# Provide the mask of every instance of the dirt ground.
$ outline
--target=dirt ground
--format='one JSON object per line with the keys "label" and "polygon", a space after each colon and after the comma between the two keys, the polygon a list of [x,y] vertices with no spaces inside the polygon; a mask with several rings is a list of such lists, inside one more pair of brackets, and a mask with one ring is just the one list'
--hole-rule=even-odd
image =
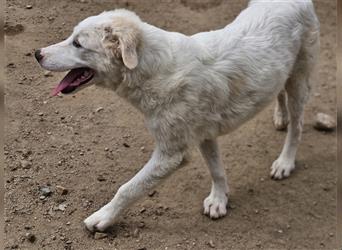
{"label": "dirt ground", "polygon": [[[198,152],[194,152],[191,163],[172,176],[151,194],[127,210],[108,237],[103,239],[96,239],[83,228],[82,220],[110,200],[119,186],[131,178],[148,160],[153,148],[153,140],[145,128],[142,115],[113,93],[103,89],[90,87],[74,95],[49,98],[50,91],[64,74],[60,73],[47,74],[36,63],[33,56],[34,49],[59,41],[67,37],[75,24],[84,18],[102,11],[122,7],[135,11],[144,20],[159,27],[188,34],[222,27],[233,20],[246,5],[247,1],[237,0],[150,0],[129,0],[125,1],[107,0],[48,1],[44,0],[7,0],[6,18],[7,78],[5,101],[6,105],[5,180],[5,215],[6,249],[180,249],[335,249],[336,174],[335,169],[335,133],[323,133],[313,129],[314,117],[317,111],[335,115],[336,91],[335,36],[336,24],[336,2],[332,0],[314,1],[321,24],[321,58],[313,94],[306,109],[304,132],[297,159],[297,168],[290,178],[282,181],[274,181],[269,178],[270,166],[280,152],[286,133],[275,131],[272,122],[273,104],[254,119],[231,134],[219,139],[230,186],[230,204],[226,218],[213,221],[202,214],[202,202],[209,192],[211,182],[208,171]],[[57,186],[63,186],[68,190],[67,194],[61,195]]]}

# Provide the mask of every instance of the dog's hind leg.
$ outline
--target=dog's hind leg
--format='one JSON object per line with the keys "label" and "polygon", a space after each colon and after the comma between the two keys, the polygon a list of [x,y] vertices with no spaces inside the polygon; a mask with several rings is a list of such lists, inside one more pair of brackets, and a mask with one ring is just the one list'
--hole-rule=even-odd
{"label": "dog's hind leg", "polygon": [[277,130],[284,130],[286,129],[289,122],[288,116],[287,103],[287,98],[285,90],[282,90],[278,95],[276,103],[276,106],[274,111],[273,120],[274,125]]}
{"label": "dog's hind leg", "polygon": [[183,161],[184,155],[183,153],[174,153],[171,155],[164,153],[160,150],[156,149],[147,164],[129,181],[120,187],[112,200],[99,210],[87,218],[84,222],[87,228],[91,231],[103,231],[114,224],[118,216],[130,205],[146,194],[163,179],[181,166]]}
{"label": "dog's hind leg", "polygon": [[272,164],[271,173],[272,178],[277,179],[281,179],[289,176],[291,171],[295,168],[295,158],[297,150],[298,145],[301,138],[303,119],[303,113],[305,101],[305,97],[307,93],[307,84],[302,76],[297,75],[287,81],[286,88],[288,95],[288,109],[290,118],[290,122],[288,126],[288,130],[284,145],[281,153],[277,160]]}
{"label": "dog's hind leg", "polygon": [[228,188],[225,171],[224,170],[222,161],[219,152],[218,145],[216,140],[206,140],[200,144],[200,149],[201,153],[207,164],[212,178],[212,183],[211,192],[209,196],[204,200],[204,213],[212,218],[218,218],[226,215],[227,210],[226,208],[228,200]]}
{"label": "dog's hind leg", "polygon": [[282,151],[279,157],[273,164],[271,168],[271,176],[275,179],[281,179],[289,176],[291,171],[295,168],[295,159],[298,146],[301,138],[303,121],[304,106],[309,96],[311,88],[311,76],[317,59],[319,48],[319,32],[313,32],[304,43],[300,51],[293,69],[293,71],[285,86],[285,89],[287,93],[288,100],[287,104],[290,120],[288,127],[288,131]]}

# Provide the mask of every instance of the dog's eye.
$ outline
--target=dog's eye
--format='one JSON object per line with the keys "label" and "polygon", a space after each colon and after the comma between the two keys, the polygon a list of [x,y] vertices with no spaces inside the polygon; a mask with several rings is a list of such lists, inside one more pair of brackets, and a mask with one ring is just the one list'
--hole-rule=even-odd
{"label": "dog's eye", "polygon": [[77,48],[81,48],[82,47],[78,40],[74,40],[73,42],[73,46]]}

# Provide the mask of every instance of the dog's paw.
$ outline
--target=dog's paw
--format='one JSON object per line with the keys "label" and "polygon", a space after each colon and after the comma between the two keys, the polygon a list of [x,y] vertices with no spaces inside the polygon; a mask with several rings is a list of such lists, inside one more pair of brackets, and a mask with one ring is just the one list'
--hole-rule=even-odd
{"label": "dog's paw", "polygon": [[102,232],[114,224],[114,220],[112,216],[112,211],[110,211],[110,209],[105,206],[84,220],[84,223],[87,229],[92,232],[98,231]]}
{"label": "dog's paw", "polygon": [[226,194],[225,193],[215,194],[214,195],[213,192],[204,200],[203,204],[204,208],[204,214],[209,216],[210,218],[215,219],[225,216],[227,212],[227,205],[228,199]]}
{"label": "dog's paw", "polygon": [[277,111],[279,112],[275,111],[273,117],[273,123],[276,129],[277,130],[281,131],[286,130],[287,126],[289,122],[288,117],[281,112]]}
{"label": "dog's paw", "polygon": [[295,165],[294,161],[278,158],[277,160],[273,162],[271,169],[271,173],[270,174],[273,179],[280,179],[278,180],[285,178],[289,176],[291,172],[295,167]]}

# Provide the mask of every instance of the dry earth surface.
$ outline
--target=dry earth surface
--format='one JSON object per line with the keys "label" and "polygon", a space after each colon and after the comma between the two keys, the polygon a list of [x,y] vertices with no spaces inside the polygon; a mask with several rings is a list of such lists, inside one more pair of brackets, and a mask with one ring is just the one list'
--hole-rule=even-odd
{"label": "dry earth surface", "polygon": [[[144,126],[143,116],[113,93],[103,89],[91,87],[74,95],[49,98],[50,91],[61,78],[64,73],[45,73],[35,61],[33,55],[34,49],[62,40],[70,34],[74,25],[84,18],[103,11],[123,7],[137,12],[143,20],[165,29],[190,34],[222,27],[233,20],[246,5],[247,1],[237,0],[149,0],[102,0],[53,1],[41,0],[7,0],[6,35],[7,53],[6,116],[5,171],[6,186],[5,207],[6,249],[212,249],[335,249],[336,174],[335,169],[335,132],[329,133],[319,132],[313,128],[315,113],[320,112],[335,115],[336,92],[335,63],[336,3],[332,0],[314,1],[321,24],[321,60],[317,73],[315,89],[307,107],[303,138],[297,157],[297,168],[290,178],[282,181],[274,181],[269,178],[270,165],[280,152],[286,133],[275,131],[272,124],[273,104],[255,118],[231,134],[219,139],[230,185],[230,203],[227,217],[213,221],[202,214],[202,201],[208,194],[211,182],[208,171],[198,152],[194,152],[191,163],[174,174],[151,194],[126,211],[109,235],[102,239],[96,239],[83,228],[82,220],[110,200],[119,186],[131,178],[149,159],[154,143]],[[66,188],[68,194],[62,194],[58,186]]]}

